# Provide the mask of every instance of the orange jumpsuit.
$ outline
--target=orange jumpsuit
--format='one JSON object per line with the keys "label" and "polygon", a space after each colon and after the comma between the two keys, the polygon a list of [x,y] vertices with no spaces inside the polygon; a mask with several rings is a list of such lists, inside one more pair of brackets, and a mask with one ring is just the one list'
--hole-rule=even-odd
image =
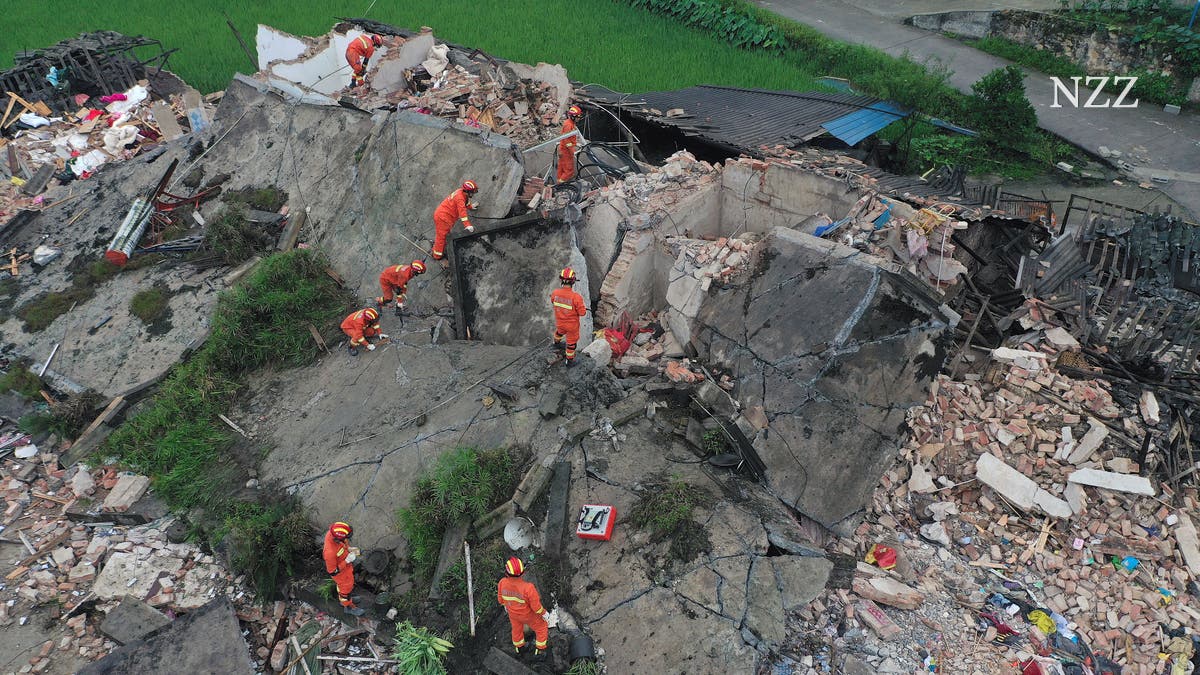
{"label": "orange jumpsuit", "polygon": [[326,569],[336,584],[340,604],[345,607],[353,607],[354,604],[350,596],[354,586],[354,577],[352,565],[345,561],[350,551],[349,545],[345,540],[339,541],[334,539],[332,533],[327,531],[324,539],[323,556]]}
{"label": "orange jumpsuit", "polygon": [[[558,147],[557,180],[560,183],[572,180],[575,175],[575,151],[579,139],[576,135],[571,137],[560,140]],[[568,118],[563,125],[561,133],[566,134],[576,130],[576,124],[572,119]]]}
{"label": "orange jumpsuit", "polygon": [[586,315],[586,306],[581,296],[568,286],[563,286],[551,292],[550,296],[555,316],[555,325],[554,342],[559,344],[566,340],[565,355],[568,360],[574,359],[579,336],[580,317]]}
{"label": "orange jumpsuit", "polygon": [[518,577],[509,576],[501,579],[498,585],[498,601],[507,611],[512,631],[512,643],[518,651],[525,643],[525,626],[532,628],[535,634],[535,649],[544,650],[548,647],[548,625],[541,615],[545,612],[537,590],[534,585]]}
{"label": "orange jumpsuit", "polygon": [[361,79],[365,75],[367,64],[374,52],[374,48],[371,38],[366,35],[360,35],[350,42],[345,53],[345,57],[353,72],[352,87],[361,84]]}
{"label": "orange jumpsuit", "polygon": [[411,265],[396,265],[387,267],[380,275],[379,280],[383,295],[379,300],[380,305],[392,300],[394,290],[398,306],[405,302],[406,286],[415,274]]}
{"label": "orange jumpsuit", "polygon": [[352,313],[341,323],[341,328],[350,338],[350,345],[354,347],[367,344],[367,338],[379,335],[381,331],[379,323],[369,323],[365,315],[366,310],[362,309]]}
{"label": "orange jumpsuit", "polygon": [[472,206],[466,193],[460,188],[444,199],[434,212],[435,238],[432,253],[433,258],[441,260],[444,256],[444,249],[446,238],[456,222],[462,222],[464,227],[472,227],[469,218],[468,213]]}

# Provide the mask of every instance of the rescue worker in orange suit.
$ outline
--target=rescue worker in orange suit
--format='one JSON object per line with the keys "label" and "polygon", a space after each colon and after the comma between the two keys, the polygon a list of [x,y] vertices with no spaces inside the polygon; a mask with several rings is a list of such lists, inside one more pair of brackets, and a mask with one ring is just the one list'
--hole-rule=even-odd
{"label": "rescue worker in orange suit", "polygon": [[377,347],[367,339],[375,336],[381,339],[388,339],[388,335],[381,332],[380,326],[378,322],[380,312],[374,308],[364,308],[352,313],[345,318],[341,325],[341,329],[350,339],[348,349],[351,356],[357,355],[359,346],[365,346],[368,351],[374,351]]}
{"label": "rescue worker in orange suit", "polygon": [[[558,145],[557,182],[561,183],[572,180],[575,175],[576,166],[575,155],[579,140],[579,135],[561,139]],[[580,107],[574,104],[568,108],[567,119],[562,127],[561,134],[567,134],[577,130],[576,120],[583,114]]]}
{"label": "rescue worker in orange suit", "polygon": [[345,52],[345,58],[352,70],[351,88],[363,85],[368,62],[373,55],[375,48],[382,46],[382,38],[378,35],[367,35],[363,34],[355,38],[349,43]]}
{"label": "rescue worker in orange suit", "polygon": [[560,272],[561,287],[551,292],[550,297],[555,317],[555,328],[553,350],[564,351],[567,366],[572,367],[575,362],[576,349],[579,338],[580,318],[586,314],[586,305],[582,297],[572,288],[577,279],[574,269],[567,267]]}
{"label": "rescue worker in orange suit", "polygon": [[364,610],[356,606],[351,596],[354,587],[353,558],[357,556],[357,550],[350,546],[350,540],[353,530],[349,524],[340,521],[332,524],[327,532],[324,540],[323,555],[326,570],[336,584],[339,601],[347,613],[354,616],[364,615]]}
{"label": "rescue worker in orange suit", "polygon": [[467,179],[460,188],[444,199],[434,212],[435,238],[432,253],[433,259],[440,260],[444,258],[444,249],[447,236],[457,222],[461,222],[468,232],[473,232],[474,228],[469,219],[469,211],[477,209],[471,199],[478,191],[477,183]]}
{"label": "rescue worker in orange suit", "polygon": [[525,570],[523,562],[518,557],[510,557],[505,564],[506,576],[498,582],[498,601],[506,610],[510,621],[512,642],[516,652],[520,654],[522,647],[526,644],[525,631],[526,625],[534,630],[535,637],[534,659],[544,658],[548,643],[548,614],[542,605],[538,591],[533,584],[521,578]]}
{"label": "rescue worker in orange suit", "polygon": [[383,306],[392,300],[394,293],[396,300],[395,312],[398,317],[405,308],[406,290],[407,284],[414,276],[422,274],[426,271],[426,266],[423,260],[415,260],[407,265],[396,265],[387,267],[380,275],[379,280],[383,295],[375,300],[377,305],[381,310]]}

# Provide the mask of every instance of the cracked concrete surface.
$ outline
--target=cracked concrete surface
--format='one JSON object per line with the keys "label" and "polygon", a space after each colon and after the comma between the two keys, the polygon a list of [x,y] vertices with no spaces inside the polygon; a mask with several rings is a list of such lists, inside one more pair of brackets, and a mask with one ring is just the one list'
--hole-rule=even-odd
{"label": "cracked concrete surface", "polygon": [[[762,653],[781,643],[791,626],[790,612],[810,602],[825,586],[832,564],[814,550],[812,556],[780,555],[769,546],[767,523],[784,528],[795,541],[805,540],[799,526],[785,507],[756,484],[702,463],[676,438],[641,415],[618,429],[625,440],[584,438],[581,449],[571,451],[573,481],[568,501],[572,508],[584,503],[613,504],[618,510],[617,525],[611,542],[595,542],[570,536],[566,552],[577,572],[571,584],[579,619],[606,652],[605,664],[617,672],[695,673],[706,672],[754,672]],[[698,509],[695,517],[709,537],[710,549],[687,563],[667,559],[667,543],[633,527],[627,517],[640,493],[665,478],[683,481],[711,495],[712,505]]]}
{"label": "cracked concrete surface", "polygon": [[763,406],[770,425],[753,442],[767,468],[768,485],[783,501],[830,528],[859,510],[894,454],[906,410],[923,399],[924,388],[944,359],[938,338],[947,325],[937,308],[941,302],[917,284],[909,284],[894,266],[844,246],[785,229],[776,229],[768,238],[762,264],[748,284],[710,291],[700,311],[692,337],[699,351],[711,364],[728,368],[738,384],[734,395],[743,407]]}

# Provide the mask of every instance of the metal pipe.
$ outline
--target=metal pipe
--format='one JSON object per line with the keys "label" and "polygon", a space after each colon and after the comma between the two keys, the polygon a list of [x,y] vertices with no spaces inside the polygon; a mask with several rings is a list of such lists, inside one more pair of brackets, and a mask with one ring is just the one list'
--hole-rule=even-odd
{"label": "metal pipe", "polygon": [[539,149],[551,144],[553,144],[570,137],[577,136],[584,140],[578,130],[574,130],[543,142],[529,148],[522,150],[522,153],[525,154]]}

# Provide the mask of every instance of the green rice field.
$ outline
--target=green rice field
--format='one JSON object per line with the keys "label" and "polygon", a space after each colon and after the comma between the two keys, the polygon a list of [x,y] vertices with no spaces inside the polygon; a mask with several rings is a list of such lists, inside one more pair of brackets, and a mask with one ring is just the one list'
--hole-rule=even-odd
{"label": "green rice field", "polygon": [[223,89],[235,71],[251,71],[251,65],[226,24],[222,11],[227,13],[252,48],[259,22],[294,34],[319,35],[329,30],[339,16],[368,18],[407,28],[432,27],[439,38],[483,49],[500,57],[533,64],[542,61],[562,64],[574,80],[605,85],[620,91],[647,91],[705,84],[801,90],[812,89],[815,75],[794,60],[742,50],[666,18],[610,0],[398,0],[356,1],[262,0],[251,2],[228,0],[131,0],[121,3],[41,1],[8,3],[0,16],[0,69],[11,66],[14,51],[39,48],[86,31],[105,29],[154,38],[179,51],[172,55],[168,67],[205,93]]}

